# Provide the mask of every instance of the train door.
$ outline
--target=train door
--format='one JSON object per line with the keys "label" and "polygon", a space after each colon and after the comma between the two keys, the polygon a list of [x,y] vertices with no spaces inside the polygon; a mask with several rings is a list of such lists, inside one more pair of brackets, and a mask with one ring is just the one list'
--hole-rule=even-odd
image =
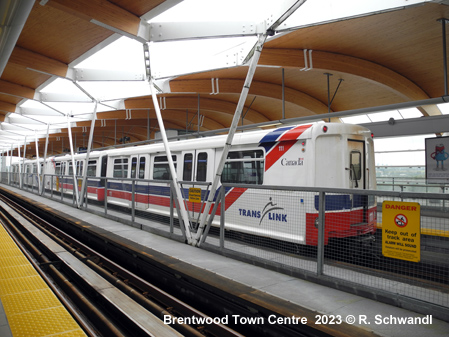
{"label": "train door", "polygon": [[365,171],[366,165],[365,146],[365,142],[362,140],[358,140],[348,139],[349,165],[349,174],[350,188],[361,189],[365,189]]}
{"label": "train door", "polygon": [[140,181],[146,178],[145,174],[149,159],[147,155],[136,155],[131,157],[131,174],[129,178],[136,179],[135,184],[135,198],[136,208],[146,209],[149,205],[149,186],[148,182]]}
{"label": "train door", "polygon": [[[366,162],[365,141],[361,140],[348,139],[349,165],[349,172],[350,188],[357,189],[361,190],[366,188]],[[363,208],[362,222],[365,223],[367,222],[368,214],[368,195],[360,195],[354,194],[352,197],[352,208]]]}
{"label": "train door", "polygon": [[[201,200],[198,202],[188,202],[189,214],[193,221],[197,221],[203,202],[207,196],[208,186],[202,183],[211,182],[213,165],[208,164],[213,162],[213,157],[214,153],[213,150],[194,150],[192,151],[183,151],[182,154],[182,181],[184,182],[183,191],[185,199],[189,200],[189,188],[201,188]],[[194,184],[199,182],[202,184]]]}

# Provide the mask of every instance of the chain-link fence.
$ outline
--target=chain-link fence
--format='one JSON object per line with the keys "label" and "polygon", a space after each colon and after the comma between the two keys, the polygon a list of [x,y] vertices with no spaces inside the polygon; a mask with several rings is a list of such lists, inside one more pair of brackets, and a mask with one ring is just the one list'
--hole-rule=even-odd
{"label": "chain-link fence", "polygon": [[[209,244],[219,246],[222,251],[243,256],[252,261],[288,273],[297,271],[297,275],[315,275],[315,279],[331,280],[337,287],[357,289],[362,293],[370,292],[370,296],[397,299],[411,298],[434,306],[440,313],[445,312],[446,318],[449,307],[448,266],[449,248],[449,215],[443,207],[448,198],[448,194],[371,191],[334,189],[269,187],[225,185],[227,191],[225,201],[221,208],[225,210],[221,230],[222,241],[210,235],[205,242]],[[387,215],[383,217],[385,206]]]}
{"label": "chain-link fence", "polygon": [[[433,308],[435,316],[449,320],[449,264],[449,213],[446,207],[449,198],[449,194],[343,189],[305,188],[224,184],[216,194],[214,200],[221,200],[212,211],[215,216],[208,226],[203,246],[248,261],[282,272],[302,277],[401,306],[410,299],[409,307],[419,312],[421,308]],[[170,181],[88,177],[82,208],[111,217],[127,224],[183,241],[185,234],[177,219],[177,207]],[[81,191],[81,182],[71,176],[45,175],[40,184],[37,175],[29,174],[15,175],[2,173],[2,182],[63,202],[76,205],[76,190]],[[207,183],[182,182],[181,190],[189,216],[191,231],[195,233],[209,188]],[[196,193],[194,200],[188,196],[191,191]]]}

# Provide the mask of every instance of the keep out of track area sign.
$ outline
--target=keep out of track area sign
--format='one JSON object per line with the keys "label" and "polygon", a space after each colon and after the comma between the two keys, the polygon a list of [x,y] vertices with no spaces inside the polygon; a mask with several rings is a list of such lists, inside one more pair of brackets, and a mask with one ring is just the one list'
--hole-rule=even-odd
{"label": "keep out of track area sign", "polygon": [[383,256],[404,260],[415,262],[420,262],[420,236],[421,232],[420,225],[420,203],[406,202],[384,201],[382,207],[382,252]]}

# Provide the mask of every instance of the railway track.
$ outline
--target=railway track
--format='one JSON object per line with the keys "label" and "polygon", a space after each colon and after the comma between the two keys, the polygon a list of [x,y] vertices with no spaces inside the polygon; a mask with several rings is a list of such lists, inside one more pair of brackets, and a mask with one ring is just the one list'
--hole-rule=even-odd
{"label": "railway track", "polygon": [[[205,326],[193,326],[186,324],[174,324],[173,328],[161,322],[154,331],[155,319],[148,312],[144,320],[151,321],[153,332],[146,327],[139,326],[142,322],[130,316],[144,313],[139,307],[139,305],[161,319],[168,316],[170,321],[179,321],[178,317],[197,317],[198,321],[207,320],[208,316],[181,301],[134,274],[46,221],[36,216],[14,202],[1,197],[3,204],[1,215],[2,222],[14,236],[38,261],[38,266],[42,267],[59,285],[70,298],[72,303],[69,307],[76,305],[83,312],[88,312],[91,318],[88,323],[85,315],[76,314],[77,320],[90,335],[119,336],[151,335],[178,336],[173,330],[177,331],[186,336],[240,336],[242,335],[220,324],[209,324]],[[105,303],[109,300],[97,289],[106,283],[93,276],[85,267],[89,268],[98,276],[113,285],[117,289],[128,296],[138,305],[132,304],[131,311],[126,312],[126,308],[118,303]],[[58,257],[62,253],[55,254],[54,244],[58,245],[82,263],[82,267],[71,259],[62,259]],[[116,298],[123,301],[125,305],[130,305],[131,301],[116,293]],[[74,282],[70,285],[58,282],[68,278]],[[75,275],[86,276],[86,279],[81,279]],[[76,265],[69,270],[68,264]],[[86,284],[90,282],[100,282],[96,284]],[[62,269],[61,264],[67,264]],[[72,309],[72,314],[77,311]]]}
{"label": "railway track", "polygon": [[[328,336],[329,334],[309,326],[276,324],[227,324],[216,318],[235,315],[248,318],[266,317],[279,314],[244,301],[233,294],[223,292],[223,289],[211,289],[210,285],[190,279],[178,271],[170,272],[167,266],[158,265],[148,259],[148,252],[140,252],[127,244],[121,245],[106,235],[94,235],[89,229],[71,225],[70,220],[51,217],[52,221],[36,215],[36,208],[28,211],[14,201],[1,196],[2,221],[11,233],[27,251],[32,252],[39,267],[45,270],[45,274],[51,276],[61,289],[70,299],[68,304],[87,333],[92,336],[174,336],[178,335],[193,336],[239,336],[246,335],[273,336]],[[170,323],[165,325],[163,319]],[[69,268],[75,266],[80,269]]]}

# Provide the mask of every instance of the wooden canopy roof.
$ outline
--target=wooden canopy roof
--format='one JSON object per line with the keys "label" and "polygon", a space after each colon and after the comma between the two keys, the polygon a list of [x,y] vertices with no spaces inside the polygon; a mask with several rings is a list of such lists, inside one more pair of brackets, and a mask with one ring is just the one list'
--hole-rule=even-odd
{"label": "wooden canopy roof", "polygon": [[[441,18],[449,18],[449,8],[443,0],[350,19],[309,26],[277,34],[265,43],[244,110],[241,125],[246,125],[300,117],[325,115],[329,119],[328,111],[338,112],[439,98],[447,95],[444,82],[443,32]],[[141,17],[149,12],[155,15],[178,2],[158,0],[80,0],[76,1],[51,0],[35,2],[0,78],[0,122],[12,120],[15,114],[20,114],[18,107],[24,99],[39,100],[39,88],[52,78],[67,78],[71,63],[90,52],[107,39],[118,33],[138,37]],[[169,80],[167,88],[159,96],[164,97],[163,116],[166,128],[187,131],[207,131],[230,127],[248,67],[242,66],[181,76]],[[151,96],[125,99],[121,108],[98,113],[93,148],[117,144],[123,137],[129,137],[131,142],[142,141],[153,138],[158,129]],[[68,128],[63,128],[49,136],[48,154],[60,154],[68,147]],[[77,146],[86,146],[90,121],[76,123],[71,130]],[[443,115],[437,105],[417,105],[421,113],[427,118]],[[35,154],[34,146],[29,145],[27,156]],[[437,132],[449,131],[439,124]],[[45,140],[38,142],[43,154]],[[335,94],[329,109],[327,102]]]}

